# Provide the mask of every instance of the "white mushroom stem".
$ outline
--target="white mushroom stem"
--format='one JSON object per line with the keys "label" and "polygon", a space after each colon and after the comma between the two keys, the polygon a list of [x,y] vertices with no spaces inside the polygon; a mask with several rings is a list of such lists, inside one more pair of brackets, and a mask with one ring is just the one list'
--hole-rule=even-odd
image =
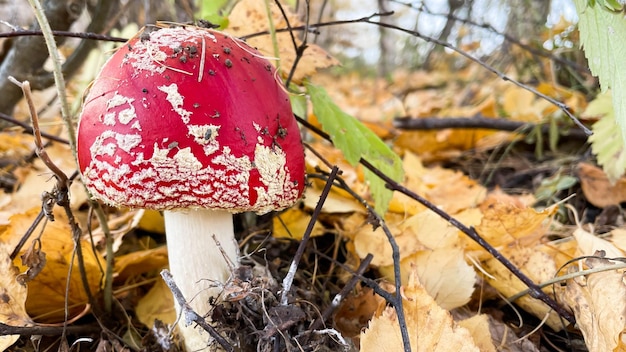
{"label": "white mushroom stem", "polygon": [[[212,308],[210,302],[211,298],[219,295],[222,289],[221,285],[227,281],[232,271],[232,265],[238,266],[238,249],[234,238],[233,219],[232,214],[228,212],[203,209],[165,211],[164,213],[170,272],[185,298],[193,310],[201,316],[205,316]],[[208,348],[212,339],[202,328],[191,326],[185,327],[184,318],[180,320],[179,326],[184,339],[187,351],[200,351]],[[176,303],[177,314],[181,312],[181,307]]]}

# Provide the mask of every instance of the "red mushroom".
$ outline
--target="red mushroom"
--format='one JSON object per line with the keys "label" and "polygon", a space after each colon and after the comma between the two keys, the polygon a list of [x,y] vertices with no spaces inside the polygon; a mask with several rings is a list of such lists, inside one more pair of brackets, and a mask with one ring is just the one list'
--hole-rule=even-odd
{"label": "red mushroom", "polygon": [[[110,205],[164,210],[170,269],[177,284],[196,312],[204,316],[210,309],[210,298],[217,295],[214,282],[225,282],[231,273],[227,259],[236,265],[238,252],[233,233],[232,213],[252,211],[260,214],[289,207],[301,197],[305,183],[304,152],[298,127],[291,110],[289,98],[272,65],[255,50],[240,40],[214,30],[185,26],[142,31],[124,45],[106,62],[85,99],[80,119],[77,140],[78,161],[83,180],[94,197]],[[187,346],[195,350],[207,346],[206,340],[196,344],[187,340]],[[228,258],[217,247],[214,235]]]}

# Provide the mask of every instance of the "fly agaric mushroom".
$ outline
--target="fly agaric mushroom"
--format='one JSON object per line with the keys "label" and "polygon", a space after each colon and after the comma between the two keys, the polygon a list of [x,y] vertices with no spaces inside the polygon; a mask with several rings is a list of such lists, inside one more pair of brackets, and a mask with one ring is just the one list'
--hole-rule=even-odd
{"label": "fly agaric mushroom", "polygon": [[[232,213],[251,211],[261,214],[291,206],[301,197],[305,184],[304,152],[297,124],[293,116],[288,96],[272,65],[255,50],[240,40],[214,30],[185,26],[142,31],[124,45],[106,62],[85,99],[78,129],[77,156],[82,179],[94,197],[109,205],[164,210],[170,271],[185,297],[197,313],[203,315],[210,311],[211,298],[220,294],[214,282],[225,282],[232,272],[228,260],[236,265],[238,252],[233,233]],[[207,347],[208,334],[198,343],[191,328],[181,327],[189,350]],[[218,241],[227,259],[217,246]]]}

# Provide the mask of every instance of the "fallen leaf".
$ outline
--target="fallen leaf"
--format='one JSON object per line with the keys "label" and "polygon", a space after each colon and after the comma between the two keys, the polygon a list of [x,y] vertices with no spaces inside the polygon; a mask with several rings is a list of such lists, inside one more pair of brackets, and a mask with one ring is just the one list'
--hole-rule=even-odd
{"label": "fallen leaf", "polygon": [[[468,303],[474,290],[474,286],[476,282],[476,274],[473,267],[467,264],[464,259],[463,250],[459,248],[449,247],[442,247],[437,249],[419,251],[403,259],[400,264],[402,282],[408,282],[411,271],[416,271],[421,283],[430,296],[434,298],[439,306],[449,310],[460,307]],[[380,274],[389,281],[394,281],[393,266],[379,267]]]}
{"label": "fallen leaf", "polygon": [[174,300],[170,290],[163,280],[158,278],[150,290],[140,299],[135,308],[135,312],[139,320],[145,325],[150,328],[152,328],[156,319],[167,324],[173,324],[176,319],[176,313]]}
{"label": "fallen leaf", "polygon": [[[403,160],[403,167],[405,171],[405,180],[402,184],[412,191],[422,196],[438,207],[453,215],[465,209],[475,207],[483,201],[486,195],[486,189],[475,181],[460,172],[439,167],[427,168],[423,166],[421,159],[417,155],[410,152],[405,152]],[[407,212],[412,215],[426,208],[414,200],[399,192],[395,192],[390,205],[390,211],[401,213]]]}
{"label": "fallen leaf", "polygon": [[153,273],[157,273],[162,269],[166,267],[168,263],[167,250],[166,246],[161,246],[156,248],[131,252],[131,253],[117,257],[116,257],[114,270],[116,282],[122,284],[130,278],[139,276],[153,272]]}
{"label": "fallen leaf", "polygon": [[[553,258],[535,247],[528,247],[516,246],[506,248],[501,251],[502,255],[506,257],[527,276],[536,283],[541,283],[553,278],[556,273],[556,266]],[[487,282],[505,297],[509,297],[517,294],[527,289],[527,286],[523,283],[507,269],[499,261],[494,258],[490,258],[481,262],[482,270],[487,273],[484,277]],[[547,316],[546,324],[556,331],[562,330],[563,326],[561,319],[551,308],[541,301],[526,295],[513,302],[518,305],[538,318],[543,319]],[[543,289],[547,294],[551,296],[552,287]]]}
{"label": "fallen leaf", "polygon": [[[322,207],[322,212],[331,214],[359,212],[364,213],[365,211],[365,207],[350,196],[346,197],[345,193],[341,194],[331,189],[326,198]],[[321,194],[321,190],[317,187],[307,187],[303,198],[303,202],[306,208],[311,209],[315,209],[319,201]]]}
{"label": "fallen leaf", "polygon": [[[244,0],[237,3],[229,16],[229,26],[224,31],[236,36],[242,36],[262,32],[270,31],[270,23],[264,2],[255,0]],[[315,44],[309,43],[298,63],[293,79],[297,82],[323,68],[338,65],[339,62]],[[293,43],[291,34],[287,32],[275,33],[279,52],[280,66],[285,72],[289,72],[295,61],[297,56]],[[247,38],[247,43],[256,48],[264,55],[269,58],[276,57],[272,38],[270,34]],[[289,28],[281,12],[274,3],[270,1],[269,5],[274,29]],[[303,24],[289,8],[284,7],[290,26],[295,27]],[[294,31],[296,44],[301,45],[300,32]]]}
{"label": "fallen leaf", "polygon": [[496,352],[497,350],[492,341],[492,336],[490,332],[490,323],[489,316],[485,314],[479,314],[463,320],[458,321],[459,326],[466,328],[472,336],[474,342],[481,352]]}
{"label": "fallen leaf", "polygon": [[[273,218],[273,230],[272,235],[276,238],[286,238],[298,240],[301,240],[310,222],[311,218],[309,214],[298,208],[293,207],[279,214]],[[313,237],[323,235],[325,232],[324,228],[320,223],[316,221],[310,235]]]}
{"label": "fallen leaf", "polygon": [[366,327],[368,322],[372,317],[376,311],[378,306],[384,301],[383,298],[375,294],[371,288],[365,288],[357,294],[351,294],[344,300],[336,311],[334,319],[337,329],[345,336],[358,341],[362,330]]}
{"label": "fallen leaf", "polygon": [[[454,322],[449,312],[441,308],[420,284],[417,273],[413,271],[409,276],[409,280],[402,293],[404,312],[406,320],[406,326],[401,328],[407,329],[412,350],[433,352],[442,351],[479,351],[469,331]],[[371,320],[368,327],[361,335],[361,352],[377,351],[404,351],[397,315],[393,308],[387,306],[381,314]]]}
{"label": "fallen leaf", "polygon": [[[548,218],[556,212],[557,208],[553,207],[547,208],[542,211],[537,211],[530,207],[520,207],[513,203],[489,202],[481,205],[483,216],[480,224],[475,227],[479,235],[496,249],[500,249],[513,244],[521,246],[527,246],[531,247],[535,246],[544,235],[546,230],[544,223]],[[489,258],[490,256],[481,246],[466,237],[468,251],[478,251],[480,258]]]}
{"label": "fallen leaf", "polygon": [[[379,267],[393,265],[392,250],[389,240],[382,227],[379,227],[375,230],[372,229],[372,225],[368,224],[364,215],[362,215],[360,226],[357,228],[345,231],[346,236],[353,239],[355,251],[359,258],[363,258],[370,253],[374,255],[371,265]],[[402,217],[396,214],[389,213],[386,219],[386,223],[390,233],[394,238],[399,248],[400,256],[402,258],[423,249],[427,248],[420,244],[414,233],[407,231],[402,231],[399,227]]]}
{"label": "fallen leaf", "polygon": [[[32,326],[32,321],[26,312],[25,305],[27,294],[27,287],[18,281],[19,271],[14,265],[10,258],[10,254],[13,250],[12,247],[4,243],[0,243],[0,271],[3,275],[0,275],[0,297],[3,297],[0,301],[0,322],[10,326]],[[11,346],[19,339],[20,335],[4,335],[0,337],[0,350],[3,351]]]}
{"label": "fallen leaf", "polygon": [[[59,208],[55,208],[55,222],[46,222],[41,237],[41,250],[46,256],[46,263],[38,275],[28,282],[29,294],[26,301],[27,312],[36,320],[48,322],[59,322],[65,319],[64,309],[66,301],[70,308],[69,314],[73,315],[82,312],[88,303],[82,280],[78,268],[78,260],[75,254],[75,248],[70,227],[64,213]],[[86,241],[81,241],[81,245],[87,281],[91,293],[95,295],[99,292],[104,264],[104,259],[92,250],[91,244]],[[34,221],[41,208],[37,207],[24,213],[16,214],[10,218],[10,225],[6,226],[0,235],[2,241],[14,247]],[[21,260],[16,258],[16,264],[22,272],[26,272],[29,268],[21,264]],[[31,245],[32,241],[27,241],[22,253]],[[42,231],[41,227],[35,230],[36,235]],[[69,284],[66,280],[71,272]]]}
{"label": "fallen leaf", "polygon": [[[573,310],[576,318],[577,325],[582,332],[587,348],[591,351],[626,351],[626,342],[624,338],[626,331],[626,285],[624,269],[612,270],[613,263],[606,259],[600,258],[590,258],[584,261],[589,268],[606,268],[607,270],[568,280],[566,289],[562,296],[563,301]],[[578,271],[576,266],[570,266],[569,273]]]}
{"label": "fallen leaf", "polygon": [[598,251],[604,251],[606,257],[611,258],[625,257],[625,252],[619,249],[610,242],[584,230],[582,227],[578,226],[573,235],[577,242],[579,254],[584,256],[588,256],[592,255]]}
{"label": "fallen leaf", "polygon": [[592,204],[597,207],[602,208],[612,205],[619,205],[619,203],[626,201],[626,177],[620,178],[612,185],[607,175],[599,168],[587,163],[580,163],[577,167],[577,172],[580,179],[581,186],[586,199]]}

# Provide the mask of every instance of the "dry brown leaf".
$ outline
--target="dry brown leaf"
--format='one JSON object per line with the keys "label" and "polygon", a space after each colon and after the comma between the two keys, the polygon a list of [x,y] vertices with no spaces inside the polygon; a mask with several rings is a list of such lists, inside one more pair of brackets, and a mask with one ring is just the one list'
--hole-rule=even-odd
{"label": "dry brown leaf", "polygon": [[[269,22],[264,2],[255,0],[244,0],[237,3],[229,16],[229,26],[225,31],[236,36],[242,36],[259,32],[269,31]],[[332,57],[320,47],[314,44],[309,44],[299,62],[293,79],[297,82],[323,68],[338,65],[338,61]],[[281,69],[288,73],[297,58],[290,33],[286,32],[276,33]],[[256,48],[264,55],[268,57],[275,57],[271,35],[268,34],[247,39],[248,44]],[[274,3],[270,1],[271,14],[275,29],[288,28],[287,24],[280,11]],[[291,13],[289,9],[285,8],[290,25],[294,27],[302,24],[295,14]],[[301,44],[299,32],[294,32],[297,44]]]}
{"label": "dry brown leaf", "polygon": [[176,313],[174,300],[170,290],[163,280],[158,278],[152,288],[140,299],[135,308],[135,312],[139,320],[151,329],[153,325],[156,318],[157,319],[167,324],[173,324],[176,319]]}
{"label": "dry brown leaf", "polygon": [[[449,312],[438,306],[434,300],[421,285],[415,270],[411,274],[402,294],[405,317],[412,350],[433,352],[442,351],[479,351],[469,331],[454,322]],[[368,327],[361,335],[361,352],[396,351],[404,351],[398,320],[394,309],[388,306],[380,316],[374,317],[370,322]]]}
{"label": "dry brown leaf", "polygon": [[[309,214],[298,208],[292,207],[273,218],[273,231],[272,235],[276,238],[286,238],[298,240],[302,239],[311,219]],[[324,235],[324,228],[320,223],[316,221],[311,232],[311,237]]]}
{"label": "dry brown leaf", "polygon": [[383,298],[375,294],[371,288],[364,288],[362,292],[346,297],[337,310],[334,317],[335,325],[342,335],[358,341],[361,331],[366,327],[368,322],[373,316],[380,304],[384,302]]}
{"label": "dry brown leaf", "polygon": [[622,228],[618,228],[611,231],[609,239],[613,245],[619,249],[623,252],[626,252],[626,229]]}
{"label": "dry brown leaf", "polygon": [[139,220],[137,224],[137,228],[150,232],[160,234],[165,234],[164,218],[159,211],[155,210],[148,209],[144,209],[139,212]]}
{"label": "dry brown leaf", "polygon": [[[12,326],[28,326],[32,325],[32,321],[26,312],[25,303],[27,296],[27,288],[18,282],[19,271],[10,259],[10,253],[14,248],[4,243],[0,243],[0,271],[3,275],[0,275],[0,295],[2,298],[0,301],[0,322]],[[4,335],[0,337],[0,350],[4,350],[14,344],[18,339],[20,335]]]}
{"label": "dry brown leaf", "polygon": [[[46,255],[46,264],[41,271],[33,280],[28,282],[29,293],[26,303],[27,312],[37,320],[49,322],[58,322],[64,319],[63,307],[67,296],[71,316],[83,311],[87,303],[87,298],[78,269],[78,262],[74,254],[74,245],[68,221],[61,209],[55,208],[55,222],[47,222],[41,238],[42,250]],[[37,207],[24,213],[16,214],[10,218],[10,224],[4,228],[0,236],[3,242],[14,246],[26,232],[41,209]],[[81,241],[87,281],[93,294],[99,292],[102,275],[101,269],[104,265],[104,259],[93,252],[91,244],[85,241]],[[70,262],[72,267],[68,292],[66,292],[66,282],[70,267]],[[16,264],[24,273],[28,268],[20,264],[21,260],[16,259]],[[21,254],[33,243],[28,241]],[[34,232],[39,233],[41,227]]]}
{"label": "dry brown leaf", "polygon": [[[626,342],[623,338],[626,334],[626,285],[624,269],[616,270],[610,270],[613,263],[605,259],[595,258],[589,258],[585,262],[589,268],[607,268],[606,271],[590,274],[586,276],[568,280],[566,290],[562,296],[563,301],[573,309],[577,323],[583,334],[587,348],[591,351],[626,351]],[[578,267],[570,266],[570,272],[576,272]]]}
{"label": "dry brown leaf", "polygon": [[580,163],[577,167],[577,171],[581,184],[582,189],[586,199],[592,204],[601,208],[620,203],[626,201],[626,177],[619,178],[613,186],[607,176],[601,169],[591,164],[585,163]]}

